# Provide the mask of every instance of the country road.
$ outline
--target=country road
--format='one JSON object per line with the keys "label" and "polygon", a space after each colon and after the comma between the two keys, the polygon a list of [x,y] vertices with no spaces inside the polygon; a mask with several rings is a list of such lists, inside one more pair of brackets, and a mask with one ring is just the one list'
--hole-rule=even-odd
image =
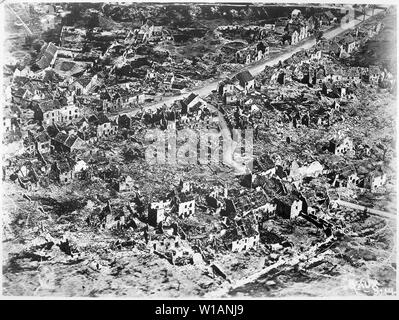
{"label": "country road", "polygon": [[[276,64],[280,61],[283,61],[289,58],[296,53],[304,49],[306,50],[315,45],[315,38],[309,38],[309,39],[302,41],[296,45],[288,48],[288,50],[277,56],[249,66],[243,67],[239,72],[240,72],[246,70],[250,71],[252,75],[256,76],[264,70],[265,66],[272,66]],[[188,94],[184,94],[168,97],[156,103],[147,105],[140,108],[136,108],[132,110],[122,110],[117,114],[125,114],[132,116],[141,110],[155,110],[165,104],[170,106],[174,101],[185,98]],[[364,22],[363,20],[351,20],[350,22],[333,29],[325,32],[323,36],[327,39],[331,39],[352,28]],[[199,88],[194,89],[190,92],[197,94],[202,97],[205,97],[210,94],[212,90],[216,90],[218,83],[223,79],[217,79],[217,80],[210,82]],[[374,16],[382,12],[383,12],[383,9],[374,10]],[[371,14],[366,16],[365,22],[372,17]],[[236,72],[230,75],[233,77],[237,72]]]}

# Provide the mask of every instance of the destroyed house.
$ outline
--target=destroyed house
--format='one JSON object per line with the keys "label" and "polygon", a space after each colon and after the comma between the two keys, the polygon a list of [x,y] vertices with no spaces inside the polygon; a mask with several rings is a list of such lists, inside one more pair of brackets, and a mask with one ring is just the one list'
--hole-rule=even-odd
{"label": "destroyed house", "polygon": [[33,184],[37,185],[37,182],[40,180],[40,176],[38,175],[32,162],[28,161],[17,169],[14,173],[10,175],[10,180],[13,181],[18,181],[22,188],[30,190]]}
{"label": "destroyed house", "polygon": [[84,179],[88,177],[88,170],[89,168],[87,164],[84,160],[80,160],[76,161],[73,167],[73,174],[74,178],[80,179]]}
{"label": "destroyed house", "polygon": [[[0,132],[2,132],[15,131],[16,127],[19,127],[20,122],[20,118],[24,116],[24,111],[20,108],[25,106],[20,106],[12,104],[8,104],[4,106],[3,112],[2,127],[0,127]],[[32,114],[32,110],[28,110],[29,113]]]}
{"label": "destroyed house", "polygon": [[357,41],[350,35],[349,35],[344,38],[344,46],[343,46],[346,53],[350,54],[356,49],[357,45]]}
{"label": "destroyed house", "polygon": [[335,57],[339,57],[339,54],[340,56],[342,49],[343,51],[343,46],[339,43],[333,40],[331,42],[330,40],[328,47],[329,49],[327,53],[332,56]]}
{"label": "destroyed house", "polygon": [[93,143],[97,141],[98,141],[97,133],[96,128],[93,127],[88,125],[83,125],[78,128],[78,132],[77,133],[78,137],[82,139],[84,142]]}
{"label": "destroyed house", "polygon": [[11,101],[17,103],[21,103],[24,101],[26,101],[32,98],[33,95],[32,94],[28,89],[20,87],[16,88],[12,88],[11,91]]}
{"label": "destroyed house", "polygon": [[305,23],[307,25],[309,30],[313,30],[318,21],[316,17],[312,15],[308,18],[305,18],[304,24]]}
{"label": "destroyed house", "polygon": [[134,122],[133,118],[125,114],[123,114],[118,117],[118,124],[119,128],[131,129],[132,127],[133,122]]}
{"label": "destroyed house", "polygon": [[223,240],[226,246],[233,252],[240,252],[249,250],[254,249],[258,246],[259,242],[259,234],[256,222],[250,219],[243,218],[237,222],[236,228],[232,228],[226,231],[225,235],[223,236]]}
{"label": "destroyed house", "polygon": [[162,222],[165,220],[165,213],[169,207],[170,204],[167,202],[154,202],[149,205],[148,210],[148,224],[154,227],[156,227]]}
{"label": "destroyed house", "polygon": [[221,207],[223,198],[226,198],[227,196],[227,192],[228,192],[227,188],[225,188],[221,186],[215,186],[214,185],[213,190],[210,194],[206,195],[205,199],[208,206],[215,209]]}
{"label": "destroyed house", "polygon": [[357,84],[361,82],[361,74],[359,68],[350,68],[348,72],[347,79],[351,81],[352,81]]}
{"label": "destroyed house", "polygon": [[192,256],[193,252],[190,246],[186,240],[182,240],[178,235],[169,236],[171,235],[160,235],[157,240],[151,240],[148,245],[152,250],[164,253],[168,252],[172,255],[173,259],[181,257],[188,257]]}
{"label": "destroyed house", "polygon": [[224,198],[224,207],[221,212],[221,215],[232,218],[236,217],[237,211],[235,204],[233,200],[229,198]]}
{"label": "destroyed house", "polygon": [[158,227],[165,219],[165,210],[163,209],[153,209],[149,208],[148,211],[148,224],[154,227]]}
{"label": "destroyed house", "polygon": [[[331,53],[331,42],[325,39],[322,39],[318,41],[315,47],[315,50],[318,50],[322,52],[322,53],[329,54]],[[336,53],[339,53],[339,49],[338,52]]]}
{"label": "destroyed house", "polygon": [[275,75],[277,76],[274,77],[276,82],[282,85],[285,84],[286,76],[286,72],[285,74],[284,70],[281,70],[277,71]]}
{"label": "destroyed house", "polygon": [[310,31],[309,26],[307,23],[304,23],[301,28],[302,39],[303,39],[309,36],[310,35]]}
{"label": "destroyed house", "polygon": [[335,98],[345,98],[347,95],[348,91],[346,86],[336,83],[338,84],[333,84],[331,94],[330,92],[330,96],[334,97]]}
{"label": "destroyed house", "polygon": [[230,94],[234,93],[235,87],[231,80],[226,79],[220,82],[219,81],[218,88],[218,92],[220,96],[225,96],[226,94]]}
{"label": "destroyed house", "polygon": [[[274,177],[271,178],[267,179],[266,178],[263,188],[267,195],[273,197],[275,194],[283,196],[287,194],[288,193],[287,189],[285,185],[281,180]],[[277,166],[280,167],[282,166]]]}
{"label": "destroyed house", "polygon": [[33,136],[33,135],[28,134],[28,136],[23,139],[24,154],[25,153],[32,155],[35,153],[36,149],[36,142],[34,137]]}
{"label": "destroyed house", "polygon": [[263,56],[262,52],[260,51],[259,50],[257,54],[256,48],[246,48],[236,52],[236,62],[238,63],[245,64],[249,64],[255,60],[260,60]]}
{"label": "destroyed house", "polygon": [[198,118],[202,113],[202,102],[199,101],[193,105],[190,109],[190,113],[195,116],[196,120],[198,120]]}
{"label": "destroyed house", "polygon": [[251,212],[252,212],[265,204],[270,203],[272,203],[272,198],[270,197],[259,189],[255,190],[253,190],[247,191],[239,197],[235,199],[236,203],[235,203],[237,211],[242,213],[243,216],[245,216]]}
{"label": "destroyed house", "polygon": [[106,100],[103,100],[95,98],[85,101],[85,105],[92,110],[96,112],[105,112],[107,109],[107,105],[110,103]]}
{"label": "destroyed house", "polygon": [[302,63],[302,64],[297,66],[293,72],[292,76],[294,80],[296,80],[306,84],[309,83],[309,63]]}
{"label": "destroyed house", "polygon": [[23,87],[18,87],[24,91],[20,93],[23,95],[21,96],[23,99],[34,100],[47,100],[52,98],[53,96],[53,92],[50,92],[49,87],[42,82],[41,80],[31,79],[29,81],[23,84]]}
{"label": "destroyed house", "polygon": [[238,98],[236,94],[232,93],[226,93],[223,98],[223,103],[226,105],[233,105],[237,103],[238,102]]}
{"label": "destroyed house", "polygon": [[375,192],[385,184],[387,180],[387,175],[381,170],[374,170],[367,176],[364,182],[364,187],[368,188],[372,191],[370,192]]}
{"label": "destroyed house", "polygon": [[313,79],[312,83],[315,85],[322,85],[323,82],[325,78],[325,70],[323,68],[319,68],[318,70],[313,73]]}
{"label": "destroyed house", "polygon": [[122,175],[115,184],[115,189],[119,192],[132,191],[132,190],[134,187],[134,180],[128,175]]}
{"label": "destroyed house", "polygon": [[31,104],[31,108],[34,112],[34,119],[39,121],[45,125],[50,125],[61,121],[61,109],[60,111],[61,105],[58,100],[48,100],[46,101],[33,101]]}
{"label": "destroyed house", "polygon": [[264,216],[269,217],[275,214],[277,208],[277,204],[272,200],[267,197],[268,200],[263,202],[263,204],[252,209],[253,215],[254,213],[258,220],[259,220],[264,217]]}
{"label": "destroyed house", "polygon": [[275,199],[276,207],[276,214],[281,217],[285,219],[292,219],[298,216],[299,214],[302,210],[302,200],[300,200],[299,196],[294,192],[284,196],[280,196]]}
{"label": "destroyed house", "polygon": [[41,154],[49,153],[51,150],[51,139],[47,132],[43,131],[35,137],[36,143],[36,147],[37,151]]}
{"label": "destroyed house", "polygon": [[347,189],[348,188],[352,188],[356,187],[359,183],[360,181],[360,177],[358,176],[356,171],[349,169],[351,170],[344,170],[341,174],[341,175],[345,180]]}
{"label": "destroyed house", "polygon": [[317,61],[321,59],[322,57],[322,51],[320,50],[314,50],[311,54],[311,60],[313,60]]}
{"label": "destroyed house", "polygon": [[83,142],[78,136],[74,135],[69,135],[63,132],[59,132],[51,141],[55,151],[61,152],[65,152],[69,153],[83,148]]}
{"label": "destroyed house", "polygon": [[194,214],[195,212],[195,199],[191,200],[185,201],[180,201],[178,205],[178,216],[181,218],[185,218],[190,216]]}
{"label": "destroyed house", "polygon": [[171,89],[175,81],[175,78],[174,73],[167,73],[165,77],[163,83],[170,89]]}
{"label": "destroyed house", "polygon": [[228,194],[228,190],[227,187],[219,186],[215,186],[214,185],[213,190],[209,195],[212,197],[217,198],[223,199],[221,198],[226,198]]}
{"label": "destroyed house", "polygon": [[76,135],[77,133],[77,127],[73,124],[71,123],[62,127],[62,131],[68,134],[69,135]]}
{"label": "destroyed house", "polygon": [[353,149],[353,144],[352,140],[348,137],[346,137],[346,138],[338,140],[334,139],[331,139],[329,143],[329,148],[328,146],[329,151],[335,154],[336,155],[345,155],[348,151],[352,151]]}
{"label": "destroyed house", "polygon": [[297,30],[295,30],[291,33],[289,33],[291,41],[290,43],[291,45],[295,45],[300,41],[299,34]]}
{"label": "destroyed house", "polygon": [[251,73],[247,70],[245,70],[235,75],[234,79],[238,82],[241,87],[248,91],[252,89],[254,89],[254,78]]}
{"label": "destroyed house", "polygon": [[65,159],[54,162],[51,168],[50,173],[55,179],[56,180],[62,184],[66,184],[71,182],[74,178],[74,174],[73,170],[74,164],[72,160],[70,159]]}
{"label": "destroyed house", "polygon": [[287,25],[285,26],[285,30],[288,34],[292,34],[295,31],[299,31],[300,29],[300,23],[297,21],[291,21],[293,20],[289,21]]}
{"label": "destroyed house", "polygon": [[179,191],[182,193],[187,193],[191,191],[191,186],[192,188],[190,181],[184,181],[181,179],[180,178],[179,185]]}
{"label": "destroyed house", "polygon": [[338,191],[335,189],[328,189],[327,192],[327,199],[328,205],[330,209],[334,209],[338,208],[339,204],[340,197]]}
{"label": "destroyed house", "polygon": [[381,76],[381,71],[379,67],[377,66],[369,66],[369,82],[374,85],[378,85],[379,80]]}
{"label": "destroyed house", "polygon": [[61,122],[66,123],[73,121],[77,121],[77,120],[80,116],[80,110],[78,106],[72,103],[70,103],[68,104],[63,106],[60,111],[61,115],[60,120]]}
{"label": "destroyed house", "polygon": [[99,138],[105,136],[105,137],[116,134],[118,128],[117,124],[112,121],[103,113],[99,113],[97,116],[91,115],[93,116],[89,117],[89,122],[95,125],[96,126],[97,136]]}
{"label": "destroyed house", "polygon": [[141,30],[137,33],[136,38],[136,40],[139,42],[145,42],[148,38],[148,33],[142,30]]}
{"label": "destroyed house", "polygon": [[54,64],[57,54],[58,48],[51,42],[46,45],[43,46],[34,65],[36,67],[42,70],[52,66]]}
{"label": "destroyed house", "polygon": [[308,214],[315,214],[318,210],[320,205],[317,200],[316,194],[314,189],[309,188],[305,188],[307,189],[302,190],[300,196],[301,201],[302,199],[302,208],[301,213]]}
{"label": "destroyed house", "polygon": [[276,171],[276,167],[273,160],[271,158],[268,154],[264,154],[256,158],[253,162],[253,169],[260,172],[260,175],[266,176],[270,176],[274,175]]}
{"label": "destroyed house", "polygon": [[152,209],[160,209],[169,210],[170,208],[171,202],[166,200],[161,200],[157,202],[151,202],[150,207]]}
{"label": "destroyed house", "polygon": [[106,229],[116,229],[118,230],[127,225],[127,218],[129,217],[130,213],[127,208],[123,205],[114,205],[116,204],[111,205],[110,201],[108,201],[106,206],[102,210],[100,214],[100,219],[102,227]]}
{"label": "destroyed house", "polygon": [[269,54],[270,52],[270,48],[268,43],[260,41],[257,45],[258,56],[259,55],[259,51],[261,52],[263,56],[265,56]]}
{"label": "destroyed house", "polygon": [[187,107],[188,112],[190,112],[192,108],[198,104],[198,103],[202,104],[202,99],[197,95],[193,93],[190,94],[190,95],[186,97],[183,101]]}
{"label": "destroyed house", "polygon": [[89,76],[81,76],[71,84],[71,87],[76,91],[74,92],[78,95],[87,95],[90,90],[93,84],[97,78],[95,75],[95,77]]}
{"label": "destroyed house", "polygon": [[150,40],[154,40],[156,41],[161,39],[163,34],[163,27],[161,26],[153,26],[151,29],[151,33]]}

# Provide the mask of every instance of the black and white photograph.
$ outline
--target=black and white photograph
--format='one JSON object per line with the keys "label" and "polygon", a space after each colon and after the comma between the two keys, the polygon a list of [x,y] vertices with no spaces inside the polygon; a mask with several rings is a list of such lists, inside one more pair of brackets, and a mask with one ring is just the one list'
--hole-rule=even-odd
{"label": "black and white photograph", "polygon": [[[146,2],[54,1],[50,2],[7,0],[0,2],[1,48],[1,217],[2,299],[104,299],[183,300],[364,299],[397,299],[397,47],[397,6],[392,2],[372,3],[324,2],[168,1]],[[160,303],[153,315],[204,313],[238,315],[244,310],[234,305],[219,308],[205,305],[196,310],[170,309]]]}

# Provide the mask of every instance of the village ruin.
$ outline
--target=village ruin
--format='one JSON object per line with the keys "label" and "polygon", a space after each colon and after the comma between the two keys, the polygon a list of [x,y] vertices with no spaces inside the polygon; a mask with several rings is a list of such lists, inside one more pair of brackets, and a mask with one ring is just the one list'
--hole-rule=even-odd
{"label": "village ruin", "polygon": [[396,295],[396,53],[390,54],[387,48],[396,44],[396,7],[386,5],[300,4],[296,5],[207,3],[103,3],[97,2],[35,3],[6,1],[1,4],[5,14],[5,57],[3,64],[2,184],[3,188],[3,296],[35,296],[88,297],[121,296],[152,298],[222,297],[363,296],[374,294],[356,285],[365,278],[375,280],[384,295]]}

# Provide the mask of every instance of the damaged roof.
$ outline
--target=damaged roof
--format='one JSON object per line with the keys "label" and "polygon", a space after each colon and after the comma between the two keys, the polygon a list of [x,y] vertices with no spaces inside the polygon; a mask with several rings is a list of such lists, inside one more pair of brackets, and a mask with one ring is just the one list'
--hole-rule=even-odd
{"label": "damaged roof", "polygon": [[227,229],[225,234],[223,237],[223,241],[228,244],[234,241],[249,237],[255,236],[259,234],[258,231],[256,222],[250,217],[240,219],[237,223],[237,225],[238,226]]}
{"label": "damaged roof", "polygon": [[36,141],[41,143],[46,142],[48,142],[50,140],[50,136],[47,134],[48,133],[44,131],[42,132],[38,135],[36,137]]}
{"label": "damaged roof", "polygon": [[42,51],[39,55],[37,62],[36,60],[36,64],[40,69],[44,69],[50,66],[51,62],[53,59],[58,49],[57,48],[52,42],[50,42],[44,47]]}
{"label": "damaged roof", "polygon": [[250,81],[254,79],[254,78],[251,73],[247,70],[241,72],[237,74],[236,74],[235,78],[239,81],[243,83],[245,83]]}
{"label": "damaged roof", "polygon": [[187,105],[191,103],[197,96],[196,94],[192,93],[185,99],[184,98],[184,103]]}
{"label": "damaged roof", "polygon": [[59,109],[61,106],[60,102],[57,100],[48,100],[46,101],[42,101],[38,102],[38,105],[41,110],[43,113],[54,110]]}
{"label": "damaged roof", "polygon": [[67,139],[68,139],[68,135],[67,134],[63,132],[60,132],[55,136],[54,140],[62,144],[64,144]]}
{"label": "damaged roof", "polygon": [[77,82],[83,86],[83,87],[87,87],[87,85],[91,82],[92,78],[92,76],[83,76],[79,78],[75,81]]}

